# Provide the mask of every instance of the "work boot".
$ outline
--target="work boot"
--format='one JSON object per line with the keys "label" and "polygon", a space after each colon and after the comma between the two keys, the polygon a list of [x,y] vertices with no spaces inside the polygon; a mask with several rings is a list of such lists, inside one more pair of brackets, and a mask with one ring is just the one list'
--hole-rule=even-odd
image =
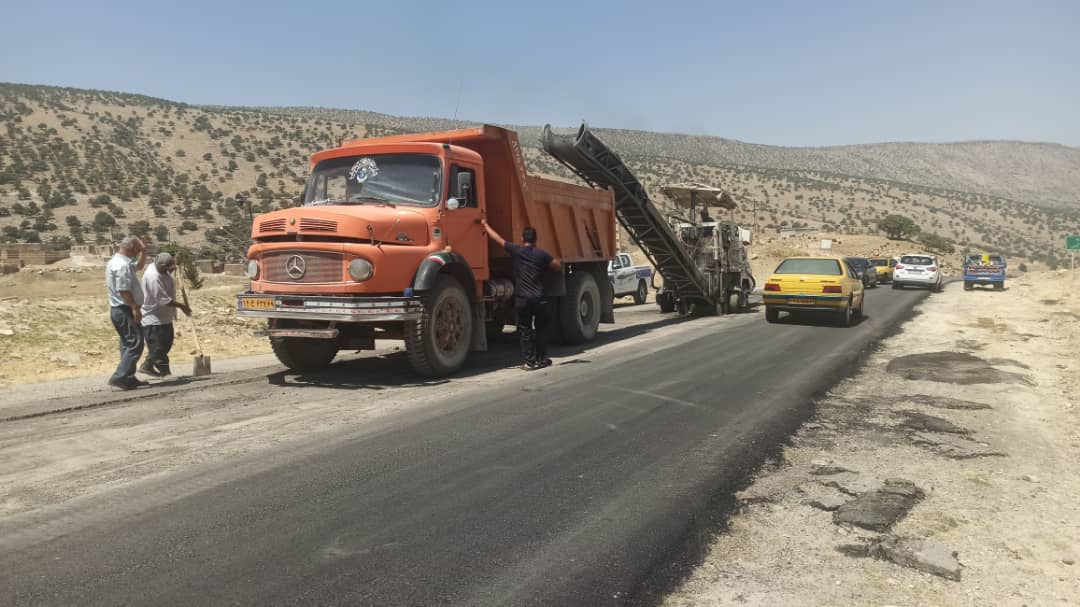
{"label": "work boot", "polygon": [[156,369],[159,377],[163,378],[172,375],[171,371],[169,366],[157,366]]}
{"label": "work boot", "polygon": [[131,390],[136,388],[137,386],[133,385],[124,379],[116,379],[111,377],[107,382],[108,385],[122,390]]}
{"label": "work boot", "polygon": [[545,357],[536,363],[537,368],[543,368],[551,366],[553,363],[551,359]]}
{"label": "work boot", "polygon": [[530,371],[539,368],[537,362],[530,360],[528,360],[520,366],[520,370]]}
{"label": "work boot", "polygon": [[156,369],[148,363],[143,363],[145,364],[140,365],[137,371],[142,374],[151,376],[152,377],[163,377],[162,373]]}

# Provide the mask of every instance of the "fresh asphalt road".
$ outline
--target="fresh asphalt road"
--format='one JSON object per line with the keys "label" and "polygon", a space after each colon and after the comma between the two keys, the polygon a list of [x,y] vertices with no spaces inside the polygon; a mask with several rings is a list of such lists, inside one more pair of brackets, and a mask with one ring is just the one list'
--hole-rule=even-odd
{"label": "fresh asphalt road", "polygon": [[[380,431],[298,452],[259,471],[136,511],[120,507],[112,517],[0,553],[0,603],[68,605],[310,604],[315,605],[591,605],[653,602],[693,565],[732,502],[732,493],[811,414],[813,397],[853,371],[866,349],[905,319],[925,292],[879,290],[868,292],[865,321],[846,329],[821,324],[766,323],[759,311],[685,342],[651,341],[651,352],[628,347],[618,358],[555,366],[547,383],[533,384],[525,372],[508,381],[448,396],[435,415],[394,417]],[[298,387],[259,386],[285,399]]]}

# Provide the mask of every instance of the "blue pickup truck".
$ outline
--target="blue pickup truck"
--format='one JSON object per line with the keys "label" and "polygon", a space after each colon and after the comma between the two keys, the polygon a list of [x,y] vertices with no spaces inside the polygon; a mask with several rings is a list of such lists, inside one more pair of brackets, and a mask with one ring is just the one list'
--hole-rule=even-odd
{"label": "blue pickup truck", "polygon": [[978,285],[992,285],[995,290],[1003,290],[1005,285],[1007,263],[1004,256],[991,254],[973,254],[965,256],[963,263],[963,278],[965,290],[971,290]]}

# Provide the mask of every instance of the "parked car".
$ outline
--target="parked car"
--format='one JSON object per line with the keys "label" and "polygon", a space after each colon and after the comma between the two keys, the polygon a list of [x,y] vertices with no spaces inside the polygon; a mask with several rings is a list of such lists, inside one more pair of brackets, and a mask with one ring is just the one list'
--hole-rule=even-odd
{"label": "parked car", "polygon": [[923,287],[935,292],[943,291],[944,282],[938,259],[934,255],[918,253],[903,255],[894,268],[892,287],[897,289],[909,286]]}
{"label": "parked car", "polygon": [[609,262],[608,275],[613,287],[613,293],[615,298],[632,295],[636,304],[642,304],[646,302],[648,293],[648,288],[652,275],[652,268],[648,266],[634,266],[630,255],[625,253],[618,253],[614,259]]}
{"label": "parked car", "polygon": [[874,257],[869,259],[873,265],[877,274],[879,284],[885,284],[892,281],[893,273],[893,269],[897,262],[896,258],[882,257]]}
{"label": "parked car", "polygon": [[764,284],[763,298],[768,322],[778,322],[780,311],[792,314],[809,313],[830,315],[842,326],[848,326],[863,313],[864,297],[865,290],[862,280],[842,257],[795,257],[783,260]]}
{"label": "parked car", "polygon": [[874,267],[868,258],[862,257],[845,257],[845,261],[851,265],[859,276],[863,283],[864,287],[871,288],[876,288],[878,284],[877,273]]}

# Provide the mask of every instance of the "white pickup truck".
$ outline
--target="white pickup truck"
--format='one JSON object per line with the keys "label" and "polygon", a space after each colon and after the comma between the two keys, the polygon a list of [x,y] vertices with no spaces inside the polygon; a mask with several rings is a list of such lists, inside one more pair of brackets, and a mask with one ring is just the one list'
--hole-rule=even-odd
{"label": "white pickup truck", "polygon": [[613,287],[614,298],[632,295],[636,304],[642,304],[646,302],[649,286],[652,276],[652,268],[648,266],[634,266],[629,254],[619,252],[613,260],[609,262],[608,275]]}

